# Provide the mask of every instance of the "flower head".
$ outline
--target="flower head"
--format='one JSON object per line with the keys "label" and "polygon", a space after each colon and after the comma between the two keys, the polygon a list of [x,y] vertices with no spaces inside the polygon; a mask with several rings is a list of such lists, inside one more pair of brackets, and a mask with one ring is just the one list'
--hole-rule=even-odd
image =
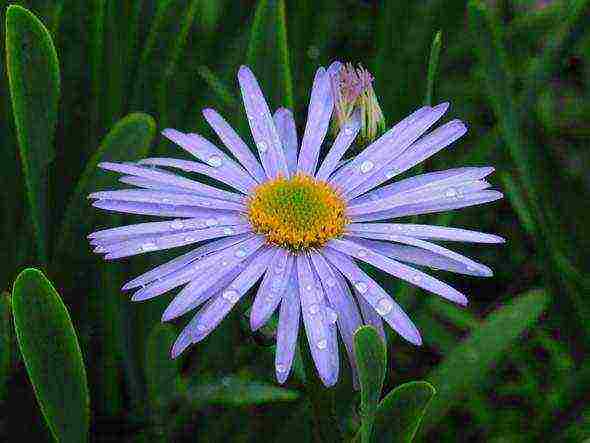
{"label": "flower head", "polygon": [[[258,156],[254,154],[227,122],[214,109],[203,110],[204,117],[232,155],[228,155],[204,137],[167,128],[162,134],[193,155],[196,161],[167,158],[147,158],[134,163],[100,163],[101,168],[121,173],[120,181],[132,187],[126,189],[101,191],[91,194],[95,207],[110,211],[153,216],[165,219],[96,231],[88,236],[92,245],[109,260],[182,246],[194,245],[194,249],[126,283],[123,290],[135,290],[132,300],[146,300],[177,288],[182,288],[162,315],[164,322],[197,310],[172,347],[173,358],[191,345],[205,339],[256,283],[261,281],[251,307],[250,321],[253,331],[261,327],[278,310],[278,320],[275,368],[278,381],[284,383],[291,369],[301,318],[320,378],[328,387],[337,382],[339,367],[337,334],[343,339],[354,373],[353,333],[361,324],[372,324],[383,334],[383,320],[410,343],[422,344],[418,329],[391,296],[360,268],[359,262],[368,263],[382,271],[456,303],[467,304],[465,295],[416,267],[427,267],[474,276],[492,276],[491,269],[437,244],[431,240],[491,243],[504,242],[500,237],[463,229],[393,222],[394,218],[449,210],[493,201],[503,197],[483,179],[494,170],[488,167],[466,167],[432,172],[390,183],[391,179],[425,160],[461,137],[467,131],[464,124],[456,119],[427,132],[447,112],[448,104],[419,108],[348,161],[340,160],[356,139],[363,124],[360,112],[344,109],[339,93],[358,98],[367,92],[367,87],[347,90],[334,91],[333,84],[344,76],[364,76],[337,63],[318,69],[312,88],[306,127],[299,144],[292,112],[280,108],[272,116],[253,73],[246,67],[240,68],[238,79]],[[320,152],[335,108],[336,116],[350,114],[321,163]],[[193,173],[221,182],[233,190],[221,189],[170,170]]]}
{"label": "flower head", "polygon": [[333,120],[333,128],[336,133],[350,120],[355,110],[359,113],[361,122],[361,138],[366,142],[370,142],[374,140],[376,136],[384,130],[385,126],[385,121],[375,93],[372,85],[373,81],[372,75],[359,64],[357,68],[349,63],[340,68],[339,72],[333,76],[332,83],[332,87],[335,98],[335,110]]}

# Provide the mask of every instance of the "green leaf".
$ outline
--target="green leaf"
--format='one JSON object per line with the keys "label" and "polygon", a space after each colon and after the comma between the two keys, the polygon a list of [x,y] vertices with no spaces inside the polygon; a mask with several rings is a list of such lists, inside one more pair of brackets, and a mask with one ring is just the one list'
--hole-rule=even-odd
{"label": "green leaf", "polygon": [[61,231],[56,248],[56,253],[73,250],[72,246],[78,243],[92,227],[96,219],[97,213],[88,202],[86,196],[90,192],[113,185],[117,182],[116,176],[96,168],[99,163],[105,161],[126,161],[139,159],[147,155],[155,133],[155,122],[149,115],[141,113],[133,113],[120,120],[107,135],[87,165],[79,180],[75,191],[65,213]]}
{"label": "green leaf", "polygon": [[208,86],[214,93],[224,107],[231,109],[239,107],[239,102],[235,95],[231,92],[225,83],[212,71],[208,67],[203,65],[198,68],[197,72],[202,79],[206,82]]}
{"label": "green leaf", "polygon": [[16,335],[21,352],[39,404],[50,430],[57,441],[66,443],[83,442],[87,439],[89,420],[89,397],[85,369],[76,334],[67,309],[49,280],[38,269],[28,268],[20,273],[14,284],[12,299]]}
{"label": "green leaf", "polygon": [[428,106],[432,106],[432,101],[435,81],[438,68],[440,52],[442,43],[442,34],[440,30],[435,35],[431,47],[428,65],[426,95],[425,93],[424,105]]}
{"label": "green leaf", "polygon": [[164,405],[176,395],[180,386],[180,367],[179,360],[170,358],[170,349],[176,338],[176,334],[172,326],[163,324],[157,324],[152,330],[147,339],[145,363],[145,371],[149,398],[154,408],[158,408]]}
{"label": "green leaf", "polygon": [[11,335],[10,312],[10,297],[8,293],[1,293],[0,296],[0,403],[5,399],[5,385],[8,379],[10,369],[11,351]]}
{"label": "green leaf", "polygon": [[417,381],[413,382],[409,382],[399,386],[390,392],[379,404],[375,420],[375,429],[373,441],[386,443],[408,443],[413,441],[428,406],[436,392],[435,388],[429,383],[424,381]]}
{"label": "green leaf", "polygon": [[290,64],[290,58],[287,37],[287,30],[285,14],[285,0],[259,0],[256,9],[252,25],[246,61],[258,78],[265,92],[271,109],[282,106],[292,109],[294,104],[293,91],[293,83]]}
{"label": "green leaf", "polygon": [[12,105],[32,220],[35,232],[38,255],[43,262],[47,262],[47,238],[46,189],[47,167],[54,158],[53,140],[57,117],[57,111],[60,94],[60,74],[58,58],[52,39],[48,30],[31,12],[17,5],[11,5],[6,11],[6,47],[7,67]]}
{"label": "green leaf", "polygon": [[512,343],[529,327],[534,324],[547,306],[549,295],[545,290],[532,290],[516,298],[488,316],[481,326],[473,331],[471,336],[453,350],[428,378],[429,382],[437,388],[437,395],[431,402],[424,426],[425,430],[431,428],[442,419],[449,409],[457,403],[464,395],[477,389],[479,384],[485,377],[489,369],[501,358]]}
{"label": "green leaf", "polygon": [[359,378],[361,389],[361,416],[362,420],[361,429],[361,441],[365,443],[369,442],[377,408],[381,393],[385,377],[387,363],[385,343],[379,335],[376,329],[370,326],[365,326],[358,329],[354,335],[354,350],[357,361]]}
{"label": "green leaf", "polygon": [[238,376],[226,376],[221,379],[217,378],[205,381],[200,379],[198,383],[193,383],[189,382],[186,393],[186,399],[192,404],[194,408],[200,408],[209,405],[234,406],[240,406],[257,405],[278,402],[288,402],[296,400],[299,396],[298,392],[278,387],[273,384],[248,380]]}

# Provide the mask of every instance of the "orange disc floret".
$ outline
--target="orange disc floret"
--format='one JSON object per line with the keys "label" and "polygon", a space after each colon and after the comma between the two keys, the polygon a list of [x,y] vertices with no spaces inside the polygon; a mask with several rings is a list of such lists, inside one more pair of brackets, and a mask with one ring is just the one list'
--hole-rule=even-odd
{"label": "orange disc floret", "polygon": [[323,246],[329,240],[342,234],[347,223],[345,215],[345,202],[328,183],[313,178],[304,174],[298,174],[289,179],[281,177],[263,183],[256,187],[248,203],[248,215],[254,230],[258,233],[266,235],[269,242],[294,251],[299,251]]}

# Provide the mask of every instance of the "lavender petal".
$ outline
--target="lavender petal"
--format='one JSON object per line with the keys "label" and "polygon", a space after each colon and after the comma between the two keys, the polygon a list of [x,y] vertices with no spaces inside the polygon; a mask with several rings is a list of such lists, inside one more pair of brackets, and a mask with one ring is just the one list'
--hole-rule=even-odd
{"label": "lavender petal", "polygon": [[289,172],[291,175],[295,174],[297,166],[298,146],[296,127],[292,112],[285,108],[278,108],[273,117],[285,154],[286,159]]}
{"label": "lavender petal", "polygon": [[291,370],[297,343],[301,310],[298,291],[297,274],[295,267],[292,267],[288,287],[281,300],[281,304],[279,312],[279,318],[276,339],[275,370],[277,381],[282,384],[286,381]]}

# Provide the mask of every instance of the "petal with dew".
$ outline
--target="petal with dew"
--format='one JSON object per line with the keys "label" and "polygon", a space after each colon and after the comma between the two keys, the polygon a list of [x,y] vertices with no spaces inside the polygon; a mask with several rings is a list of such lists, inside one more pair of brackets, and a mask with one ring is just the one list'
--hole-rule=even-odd
{"label": "petal with dew", "polygon": [[194,218],[206,218],[237,213],[236,211],[222,211],[200,207],[171,205],[153,203],[131,202],[108,200],[97,200],[91,205],[97,208],[113,212],[133,214],[150,215],[161,217]]}
{"label": "petal with dew", "polygon": [[238,73],[238,79],[246,112],[252,135],[256,144],[261,161],[266,173],[269,178],[274,178],[281,174],[286,177],[289,177],[288,167],[281,141],[270,112],[270,110],[257,81],[250,69],[245,66],[241,66]]}
{"label": "petal with dew", "polygon": [[343,126],[336,138],[332,146],[326,155],[316,175],[316,179],[323,180],[328,180],[330,176],[337,168],[342,157],[352,144],[359,132],[361,121],[359,112],[355,111],[349,121]]}
{"label": "petal with dew", "polygon": [[252,330],[255,331],[264,325],[272,315],[278,306],[289,282],[289,278],[295,260],[293,254],[282,248],[280,248],[273,259],[273,264],[271,270],[266,273],[256,295],[251,309],[250,318],[250,325]]}
{"label": "petal with dew", "polygon": [[273,117],[284,150],[289,172],[291,175],[295,174],[297,168],[298,146],[296,127],[292,112],[288,109],[284,108],[278,108]]}
{"label": "petal with dew", "polygon": [[218,113],[213,109],[204,109],[202,112],[206,120],[222,142],[257,182],[261,183],[266,180],[267,176],[259,162],[246,144],[226,120]]}
{"label": "petal with dew", "polygon": [[370,264],[387,273],[428,291],[437,294],[444,298],[462,305],[467,305],[467,298],[461,293],[445,283],[411,267],[402,264],[386,257],[351,240],[337,240],[333,239],[326,245],[330,248],[352,257]]}
{"label": "petal with dew", "polygon": [[301,143],[301,148],[299,154],[297,170],[312,176],[315,174],[321,146],[328,130],[330,120],[334,105],[334,99],[332,89],[330,74],[323,68],[319,68],[316,72],[311,92],[306,125]]}
{"label": "petal with dew", "polygon": [[168,167],[179,169],[186,172],[190,172],[200,174],[214,179],[226,185],[228,185],[245,194],[251,192],[258,183],[252,178],[243,174],[238,174],[231,170],[224,171],[218,168],[213,167],[206,164],[190,161],[171,158],[147,158],[139,161],[138,163],[141,164]]}
{"label": "petal with dew", "polygon": [[362,298],[397,332],[405,339],[413,344],[420,345],[422,342],[419,332],[413,323],[397,303],[347,255],[330,248],[322,252],[332,264],[352,283],[358,298]]}
{"label": "petal with dew", "polygon": [[359,186],[354,189],[348,189],[345,193],[346,198],[351,199],[369,190],[374,188],[401,173],[420,163],[451,144],[466,133],[467,129],[463,122],[456,119],[437,128],[414,143],[400,155],[391,159],[385,154],[381,156],[377,156],[369,161],[373,161],[375,165],[379,165],[376,172]]}
{"label": "petal with dew", "polygon": [[291,370],[297,344],[301,311],[298,291],[297,272],[294,265],[291,270],[288,286],[281,300],[276,338],[275,370],[277,381],[281,384],[285,382]]}
{"label": "petal with dew", "polygon": [[330,350],[331,332],[328,327],[326,316],[326,306],[322,290],[316,286],[316,280],[311,265],[310,260],[307,254],[299,254],[296,259],[299,288],[299,293],[304,323],[309,346],[316,368],[323,383],[328,387],[333,385],[337,381],[334,378],[334,369],[331,364],[330,357]]}

